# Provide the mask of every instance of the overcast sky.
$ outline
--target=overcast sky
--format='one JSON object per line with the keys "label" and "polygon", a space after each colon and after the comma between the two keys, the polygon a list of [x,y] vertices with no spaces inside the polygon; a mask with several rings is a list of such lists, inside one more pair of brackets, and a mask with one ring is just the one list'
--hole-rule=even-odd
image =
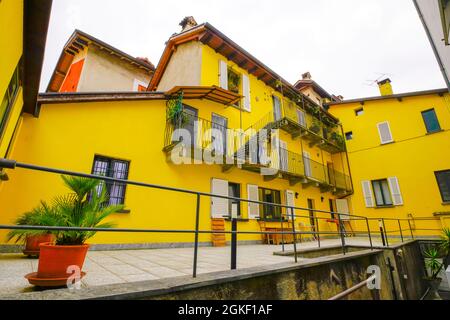
{"label": "overcast sky", "polygon": [[174,33],[180,31],[179,23],[184,16],[193,15],[198,23],[209,22],[284,78],[292,83],[299,79],[304,72],[310,71],[314,79],[331,93],[344,95],[345,99],[378,95],[378,88],[370,82],[387,74],[392,80],[395,93],[446,87],[412,0],[229,0],[225,1],[205,0],[193,0],[189,1],[173,0],[155,1],[147,0],[54,0],[48,36],[41,86],[41,91],[45,90],[64,44],[76,27],[134,56],[147,56],[156,66],[163,51],[166,40]]}

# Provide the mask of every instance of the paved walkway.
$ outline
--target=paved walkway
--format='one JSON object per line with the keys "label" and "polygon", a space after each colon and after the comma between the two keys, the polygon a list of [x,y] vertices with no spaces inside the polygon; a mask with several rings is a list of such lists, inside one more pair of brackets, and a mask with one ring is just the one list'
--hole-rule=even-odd
{"label": "paved walkway", "polygon": [[[82,280],[82,286],[87,287],[167,278],[192,274],[193,256],[193,248],[177,248],[173,249],[133,250],[111,251],[89,251],[83,269],[87,274]],[[38,259],[30,259],[20,254],[0,254],[0,295],[33,291],[34,287],[29,284],[24,275],[37,271]],[[244,245],[238,247],[238,254],[237,265],[238,269],[294,261],[293,256],[274,256],[274,252],[281,251],[281,246],[267,245]],[[198,261],[198,274],[229,270],[230,266],[230,247],[215,248],[211,247],[200,247]],[[368,239],[348,238],[346,244],[361,245],[368,245]],[[340,245],[340,239],[322,240],[322,247],[326,247]],[[296,246],[300,249],[312,248],[317,247],[317,242],[305,242]],[[293,250],[293,245],[286,245],[285,250]]]}

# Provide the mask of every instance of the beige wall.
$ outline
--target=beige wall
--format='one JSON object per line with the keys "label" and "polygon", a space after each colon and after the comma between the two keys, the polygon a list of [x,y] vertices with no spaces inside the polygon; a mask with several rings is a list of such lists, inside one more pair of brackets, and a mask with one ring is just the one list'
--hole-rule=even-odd
{"label": "beige wall", "polygon": [[178,46],[176,51],[173,54],[168,64],[160,82],[157,88],[158,91],[164,91],[172,89],[175,86],[199,86],[201,82],[202,45],[198,42],[190,42],[185,44]]}
{"label": "beige wall", "polygon": [[316,103],[320,105],[322,105],[322,99],[320,95],[314,91],[314,89],[310,87],[306,87],[308,88],[301,89],[300,91]]}
{"label": "beige wall", "polygon": [[134,91],[134,87],[135,79],[148,85],[150,80],[150,76],[146,70],[133,66],[128,62],[110,54],[110,53],[101,49],[94,45],[90,45],[85,62],[78,87],[78,92],[101,91]]}

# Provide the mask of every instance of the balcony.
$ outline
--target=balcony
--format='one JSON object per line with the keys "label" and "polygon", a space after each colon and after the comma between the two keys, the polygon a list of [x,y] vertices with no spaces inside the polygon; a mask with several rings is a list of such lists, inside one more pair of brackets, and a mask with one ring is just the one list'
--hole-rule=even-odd
{"label": "balcony", "polygon": [[270,130],[275,129],[279,129],[283,130],[291,135],[293,139],[302,137],[308,141],[311,147],[316,145],[323,150],[333,154],[345,151],[345,141],[342,135],[341,125],[327,121],[327,125],[323,121],[300,108],[292,103],[284,103],[271,112],[267,114],[257,122],[247,129],[246,131],[258,132],[263,129]]}
{"label": "balcony", "polygon": [[220,158],[224,164],[227,156],[228,128],[223,126],[187,113],[183,111],[173,118],[168,118],[166,121],[164,147],[163,151],[168,155],[168,161],[172,161],[171,156],[172,151],[180,152],[178,156],[184,158],[190,158],[199,161],[204,161],[204,151],[208,150],[213,158]]}

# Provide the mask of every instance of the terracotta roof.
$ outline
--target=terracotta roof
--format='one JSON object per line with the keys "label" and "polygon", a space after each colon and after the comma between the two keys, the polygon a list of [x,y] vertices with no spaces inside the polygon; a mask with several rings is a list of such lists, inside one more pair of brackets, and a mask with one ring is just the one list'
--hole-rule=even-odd
{"label": "terracotta roof", "polygon": [[330,94],[322,87],[316,82],[314,80],[308,79],[304,79],[302,80],[298,80],[293,86],[299,90],[300,90],[307,87],[311,87],[323,98],[327,98],[331,100],[333,99],[333,96]]}
{"label": "terracotta roof", "polygon": [[[166,46],[149,85],[148,90],[155,90],[159,83],[173,53],[179,45],[193,41],[199,41],[215,50],[218,53],[237,64],[241,68],[246,70],[251,74],[271,87],[275,90],[281,92],[286,96],[295,97],[299,95],[298,90],[287,81],[244,49],[237,44],[209,23],[203,23],[185,31],[174,35],[167,41]],[[301,94],[305,102],[314,105],[318,105],[314,101],[305,95]],[[333,120],[338,120],[324,110],[324,113]],[[280,82],[282,87],[278,85]]]}
{"label": "terracotta roof", "polygon": [[240,95],[216,86],[177,86],[172,89],[166,92],[167,95],[174,95],[183,92],[183,99],[206,99],[214,102],[221,103],[226,105],[230,105],[242,99],[242,96]]}
{"label": "terracotta roof", "polygon": [[154,65],[149,61],[142,58],[136,58],[86,33],[79,30],[75,30],[64,47],[51,78],[51,79],[47,88],[47,92],[58,92],[72,63],[75,54],[82,50],[92,42],[101,48],[109,51],[112,55],[116,55],[122,58],[138,68],[140,68],[152,73],[155,69]]}

